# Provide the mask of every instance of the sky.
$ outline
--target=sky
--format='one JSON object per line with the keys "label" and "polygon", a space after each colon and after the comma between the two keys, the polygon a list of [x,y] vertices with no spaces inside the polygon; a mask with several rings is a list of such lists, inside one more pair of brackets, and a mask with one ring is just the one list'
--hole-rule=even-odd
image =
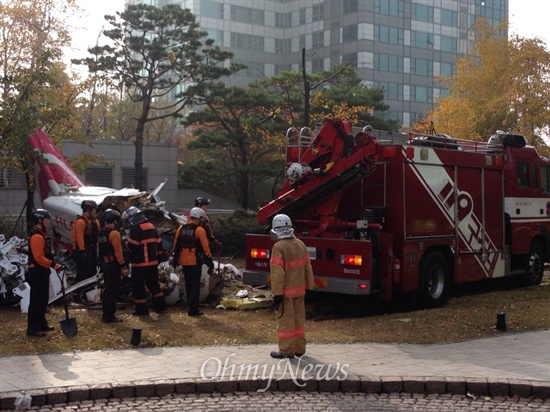
{"label": "sky", "polygon": [[[107,14],[113,14],[117,11],[122,11],[124,6],[124,0],[75,0],[83,10],[80,16],[70,20],[69,23],[72,27],[73,47],[69,50],[70,58],[87,57],[87,48],[94,45],[101,30],[105,23],[103,16]],[[550,0],[509,0],[509,12],[510,34],[516,34],[528,38],[539,37],[545,42],[548,49],[550,49],[550,26],[548,22],[550,14]]]}
{"label": "sky", "polygon": [[526,38],[540,37],[546,44],[547,49],[550,49],[550,25],[547,23],[550,15],[550,0],[509,0],[509,30],[510,34],[516,34]]}

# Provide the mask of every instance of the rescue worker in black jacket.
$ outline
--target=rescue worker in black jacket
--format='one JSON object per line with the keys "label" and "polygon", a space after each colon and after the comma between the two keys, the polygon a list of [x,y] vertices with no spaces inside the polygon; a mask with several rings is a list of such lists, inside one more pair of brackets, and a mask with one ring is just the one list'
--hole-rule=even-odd
{"label": "rescue worker in black jacket", "polygon": [[129,276],[129,270],[123,254],[122,238],[118,228],[121,217],[119,212],[112,209],[107,209],[102,218],[104,226],[99,233],[98,242],[101,267],[104,279],[104,291],[102,301],[102,310],[103,308],[102,322],[107,323],[121,322],[121,319],[117,318],[115,314],[121,285],[121,276]]}
{"label": "rescue worker in black jacket", "polygon": [[96,274],[98,235],[100,228],[99,222],[95,218],[98,207],[96,201],[84,200],[81,204],[83,213],[77,217],[74,223],[72,236],[73,246],[73,250],[76,262],[77,270],[77,274],[75,280],[76,284],[91,277]]}
{"label": "rescue worker in black jacket", "polygon": [[128,248],[130,252],[132,294],[134,299],[135,309],[134,315],[148,315],[149,311],[147,305],[145,285],[152,295],[152,303],[154,308],[157,313],[165,312],[167,308],[163,293],[160,287],[158,270],[159,258],[164,255],[161,240],[155,227],[137,207],[131,206],[122,215],[123,222],[130,225],[130,230],[128,238]]}
{"label": "rescue worker in black jacket", "polygon": [[26,332],[28,336],[45,336],[45,332],[54,330],[53,326],[48,325],[45,315],[49,297],[49,286],[50,268],[52,267],[56,270],[60,270],[63,266],[54,261],[51,246],[51,239],[46,230],[52,227],[51,215],[46,209],[38,209],[33,212],[32,218],[35,225],[29,239],[29,269],[26,276],[26,280],[30,286],[30,302],[28,310],[27,328]]}

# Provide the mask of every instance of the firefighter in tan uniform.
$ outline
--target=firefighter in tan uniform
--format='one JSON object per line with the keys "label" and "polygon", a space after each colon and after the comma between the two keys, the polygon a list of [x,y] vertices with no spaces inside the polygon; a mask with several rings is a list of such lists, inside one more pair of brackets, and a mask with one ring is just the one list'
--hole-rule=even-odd
{"label": "firefighter in tan uniform", "polygon": [[280,214],[274,217],[272,224],[271,236],[276,242],[272,250],[270,264],[271,285],[273,296],[273,307],[275,311],[277,323],[277,334],[279,350],[271,352],[271,358],[301,357],[306,351],[305,324],[305,297],[306,289],[313,289],[314,283],[311,263],[305,244],[294,236],[291,219],[286,215]]}

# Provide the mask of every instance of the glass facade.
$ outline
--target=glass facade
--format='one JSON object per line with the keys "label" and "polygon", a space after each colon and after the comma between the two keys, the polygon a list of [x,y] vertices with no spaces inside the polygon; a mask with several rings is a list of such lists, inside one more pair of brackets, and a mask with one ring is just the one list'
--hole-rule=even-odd
{"label": "glass facade", "polygon": [[145,3],[154,5],[177,4],[188,8],[196,15],[201,29],[221,47],[234,53],[233,61],[248,64],[248,68],[226,80],[229,85],[243,86],[263,76],[271,76],[283,70],[301,71],[301,50],[306,48],[306,70],[312,73],[328,69],[336,63],[349,64],[357,69],[358,75],[366,85],[383,88],[386,102],[391,107],[386,115],[401,121],[404,127],[408,127],[427,110],[432,108],[437,97],[445,96],[449,92],[442,87],[438,77],[453,75],[457,56],[468,51],[470,29],[478,17],[485,17],[491,25],[497,25],[508,16],[508,0],[270,0],[126,0],[125,4]]}

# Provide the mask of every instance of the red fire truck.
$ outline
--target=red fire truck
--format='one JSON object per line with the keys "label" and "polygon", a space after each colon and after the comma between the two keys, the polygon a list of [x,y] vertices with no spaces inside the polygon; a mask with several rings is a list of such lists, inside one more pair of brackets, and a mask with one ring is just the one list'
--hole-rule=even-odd
{"label": "red fire truck", "polygon": [[[367,127],[355,135],[349,123],[337,118],[326,122],[315,137],[307,127],[301,130],[290,129],[287,134],[286,179],[276,198],[259,209],[258,223],[268,225],[276,214],[288,214],[293,222],[296,234],[307,246],[312,262],[317,290],[356,295],[378,294],[382,299],[389,300],[404,294],[415,295],[420,303],[430,308],[445,302],[452,285],[517,274],[527,286],[541,283],[545,263],[550,260],[550,159],[541,157],[520,135],[498,133],[487,142],[459,141],[445,135],[382,134]],[[249,234],[246,239],[246,266],[243,276],[245,284],[268,285],[270,252],[273,243],[269,236]]]}

